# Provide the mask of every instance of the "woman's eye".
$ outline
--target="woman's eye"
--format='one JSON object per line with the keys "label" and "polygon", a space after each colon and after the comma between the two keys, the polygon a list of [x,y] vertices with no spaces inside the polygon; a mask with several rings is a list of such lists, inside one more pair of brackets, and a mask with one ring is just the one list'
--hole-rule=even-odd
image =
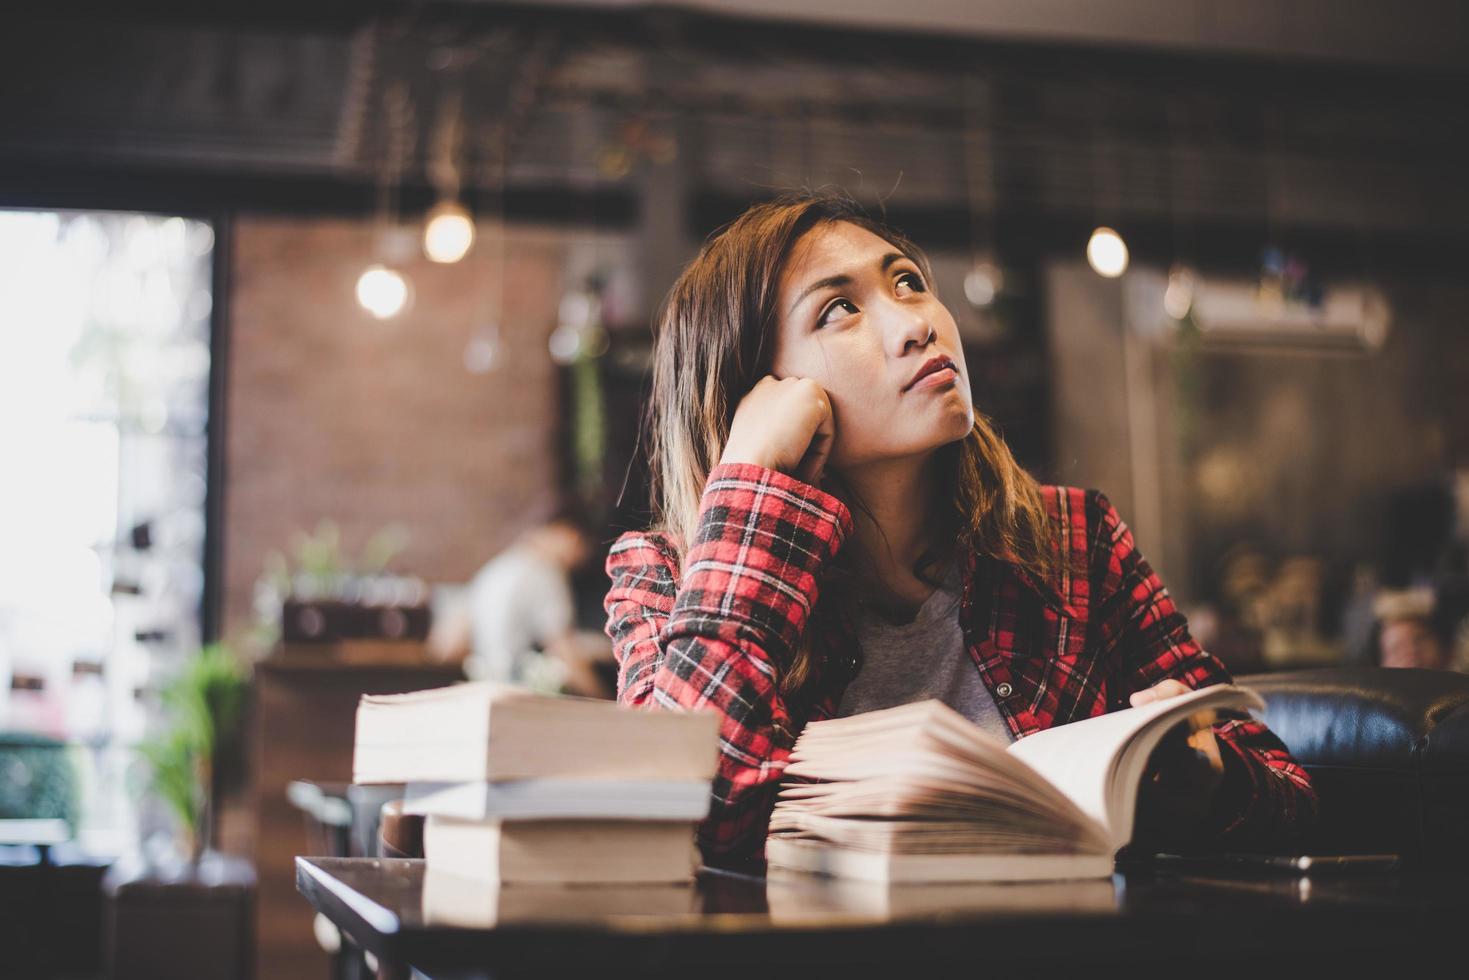
{"label": "woman's eye", "polygon": [[858,312],[855,306],[850,300],[844,299],[838,299],[825,309],[818,319],[817,325],[822,326],[830,322],[830,316],[831,312],[841,307],[846,307],[853,313]]}
{"label": "woman's eye", "polygon": [[896,282],[900,284],[907,280],[911,289],[920,292],[926,291],[926,285],[921,276],[915,272],[909,271],[901,274],[897,277]]}

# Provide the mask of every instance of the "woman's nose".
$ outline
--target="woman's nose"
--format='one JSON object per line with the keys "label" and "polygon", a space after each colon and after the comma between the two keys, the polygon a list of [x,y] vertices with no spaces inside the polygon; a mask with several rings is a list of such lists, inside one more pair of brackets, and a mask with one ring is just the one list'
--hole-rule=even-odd
{"label": "woman's nose", "polygon": [[887,328],[889,344],[895,357],[900,357],[909,352],[910,348],[923,349],[931,343],[934,337],[934,332],[928,317],[920,310],[902,307],[897,307],[891,311]]}

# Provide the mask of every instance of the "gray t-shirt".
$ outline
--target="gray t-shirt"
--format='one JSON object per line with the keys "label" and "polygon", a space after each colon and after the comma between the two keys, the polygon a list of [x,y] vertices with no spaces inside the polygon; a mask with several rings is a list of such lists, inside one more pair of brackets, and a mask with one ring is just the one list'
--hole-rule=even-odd
{"label": "gray t-shirt", "polygon": [[941,700],[1002,742],[1009,743],[1014,738],[967,650],[959,622],[961,584],[957,566],[951,562],[939,586],[921,607],[912,623],[894,624],[859,604],[852,613],[863,662],[858,675],[848,684],[837,710],[840,717],[933,698]]}

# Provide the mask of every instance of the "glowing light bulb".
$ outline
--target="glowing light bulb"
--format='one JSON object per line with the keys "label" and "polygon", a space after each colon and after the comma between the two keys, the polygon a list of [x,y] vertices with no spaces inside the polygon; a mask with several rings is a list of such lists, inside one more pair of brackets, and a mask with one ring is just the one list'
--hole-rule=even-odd
{"label": "glowing light bulb", "polygon": [[569,365],[575,361],[581,350],[581,338],[580,333],[576,328],[564,325],[558,327],[553,331],[548,339],[548,345],[553,361],[559,365]]}
{"label": "glowing light bulb", "polygon": [[967,299],[974,307],[983,308],[992,304],[1003,285],[1003,275],[998,266],[988,261],[981,261],[976,263],[966,275],[964,281],[964,291]]}
{"label": "glowing light bulb", "polygon": [[475,239],[475,230],[472,217],[464,207],[456,201],[441,201],[430,213],[424,232],[423,246],[426,256],[434,262],[447,264],[458,262],[467,254]]}
{"label": "glowing light bulb", "polygon": [[492,371],[499,360],[500,344],[499,327],[494,323],[489,323],[480,327],[467,343],[463,356],[464,366],[471,374],[482,375]]}
{"label": "glowing light bulb", "polygon": [[1115,278],[1121,276],[1128,268],[1129,256],[1127,246],[1119,234],[1113,229],[1103,226],[1094,230],[1088,243],[1086,251],[1088,261],[1092,269],[1098,274],[1107,278]]}
{"label": "glowing light bulb", "polygon": [[1182,320],[1187,317],[1193,306],[1196,291],[1195,278],[1190,270],[1181,265],[1176,264],[1171,270],[1163,299],[1163,304],[1166,314],[1176,320]]}
{"label": "glowing light bulb", "polygon": [[381,265],[373,265],[366,269],[359,278],[356,285],[356,298],[360,305],[375,318],[384,320],[394,317],[405,308],[409,295],[408,282],[401,273]]}

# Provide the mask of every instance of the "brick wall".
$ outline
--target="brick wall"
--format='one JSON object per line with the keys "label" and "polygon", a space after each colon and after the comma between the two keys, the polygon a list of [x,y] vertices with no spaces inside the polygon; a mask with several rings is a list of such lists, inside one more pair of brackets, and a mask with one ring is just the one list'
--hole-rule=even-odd
{"label": "brick wall", "polygon": [[354,302],[355,279],[372,260],[372,240],[365,222],[257,216],[240,218],[234,225],[228,365],[224,579],[226,636],[249,623],[252,588],[268,551],[288,546],[295,531],[314,528],[323,517],[339,522],[346,554],[355,555],[375,529],[399,521],[412,537],[398,569],[435,581],[462,581],[525,525],[551,506],[557,471],[557,375],[547,351],[566,272],[589,239],[564,230],[511,229],[499,364],[490,374],[472,375],[463,363],[464,346],[491,306],[495,276],[485,247],[453,267],[417,261],[407,268],[415,288],[412,308],[395,320],[376,322]]}

